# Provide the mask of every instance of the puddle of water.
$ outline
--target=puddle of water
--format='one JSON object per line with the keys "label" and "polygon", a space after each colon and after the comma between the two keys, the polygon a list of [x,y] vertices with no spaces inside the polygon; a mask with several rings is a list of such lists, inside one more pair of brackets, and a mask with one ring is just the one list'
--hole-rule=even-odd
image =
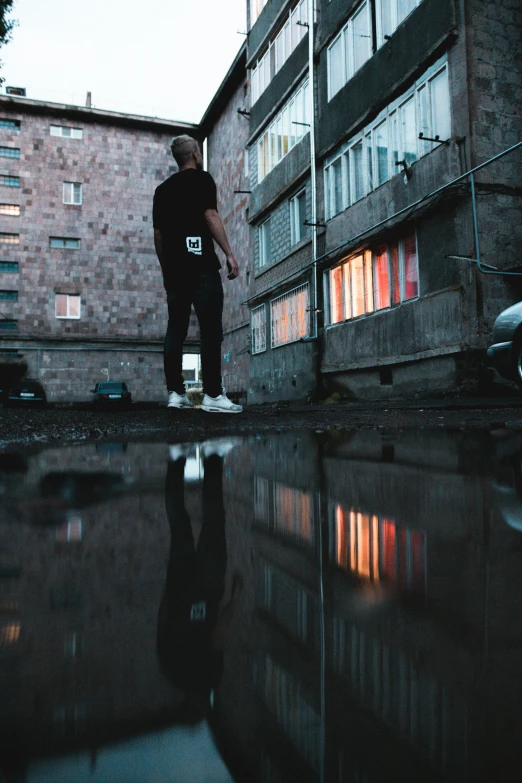
{"label": "puddle of water", "polygon": [[185,783],[329,781],[432,780],[511,780],[511,769],[520,769],[522,699],[522,439],[495,441],[478,436],[440,432],[405,433],[393,441],[377,432],[237,437],[187,445],[103,443],[0,456],[0,780],[4,783],[132,783],[174,781]]}

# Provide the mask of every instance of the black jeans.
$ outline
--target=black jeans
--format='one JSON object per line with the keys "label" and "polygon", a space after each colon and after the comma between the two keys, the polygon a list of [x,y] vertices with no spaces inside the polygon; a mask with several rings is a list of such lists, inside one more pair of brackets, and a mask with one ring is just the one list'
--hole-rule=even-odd
{"label": "black jeans", "polygon": [[167,331],[164,344],[164,366],[167,389],[183,395],[185,389],[182,374],[183,345],[188,332],[191,307],[193,303],[199,323],[201,343],[201,357],[204,392],[213,398],[222,394],[221,377],[221,361],[223,290],[219,271],[215,270],[180,279],[176,286],[167,290],[167,298],[169,318]]}

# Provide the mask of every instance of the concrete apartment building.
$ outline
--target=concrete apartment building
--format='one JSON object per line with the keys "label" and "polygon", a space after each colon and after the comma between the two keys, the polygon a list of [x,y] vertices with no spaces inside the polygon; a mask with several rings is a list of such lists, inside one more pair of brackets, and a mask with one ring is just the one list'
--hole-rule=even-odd
{"label": "concrete apartment building", "polygon": [[[135,399],[165,399],[162,352],[167,313],[160,268],[153,248],[152,203],[155,187],[177,169],[168,148],[172,137],[184,132],[199,138],[197,125],[118,113],[98,109],[49,103],[5,95],[0,97],[0,247],[0,355],[4,369],[10,363],[27,365],[27,375],[41,379],[51,401],[88,400],[95,382],[109,379],[127,381]],[[197,327],[192,319],[186,351],[199,351]]]}
{"label": "concrete apartment building", "polygon": [[[240,162],[244,133],[230,133],[231,125],[240,129],[247,93],[251,98],[248,141],[249,185],[248,219],[252,233],[253,254],[248,297],[251,327],[249,378],[244,380],[250,403],[301,398],[338,391],[358,396],[382,397],[466,388],[480,381],[493,320],[503,308],[521,299],[522,278],[482,274],[477,268],[470,181],[459,176],[519,143],[522,127],[520,62],[512,53],[521,40],[522,16],[515,0],[315,0],[250,0],[245,79],[234,69],[233,99],[222,103],[222,117],[207,128],[210,171],[222,159]],[[476,173],[477,228],[483,262],[501,270],[520,271],[521,223],[520,196],[521,148]],[[315,19],[307,17],[313,4]],[[233,224],[227,226],[234,242]]]}

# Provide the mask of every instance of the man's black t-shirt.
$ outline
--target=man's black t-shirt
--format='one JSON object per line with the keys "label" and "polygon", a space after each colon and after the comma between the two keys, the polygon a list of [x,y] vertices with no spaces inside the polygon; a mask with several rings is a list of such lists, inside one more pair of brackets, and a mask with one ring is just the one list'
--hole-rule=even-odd
{"label": "man's black t-shirt", "polygon": [[209,271],[219,269],[220,263],[215,252],[212,236],[204,217],[204,211],[217,208],[216,188],[213,178],[209,173],[202,170],[190,168],[177,172],[159,186],[155,191],[153,207],[153,226],[161,232],[166,268],[163,269],[166,286],[183,274],[193,271]]}

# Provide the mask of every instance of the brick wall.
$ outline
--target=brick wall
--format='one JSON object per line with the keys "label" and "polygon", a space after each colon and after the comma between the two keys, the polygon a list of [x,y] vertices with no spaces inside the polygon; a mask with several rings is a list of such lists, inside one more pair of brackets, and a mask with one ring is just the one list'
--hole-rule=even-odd
{"label": "brick wall", "polygon": [[[0,163],[0,172],[20,177],[20,188],[0,186],[0,202],[20,205],[20,217],[0,215],[0,231],[19,234],[20,244],[0,244],[0,260],[18,262],[18,274],[0,273],[0,289],[18,291],[18,302],[1,301],[0,318],[17,320],[17,331],[0,331],[1,342],[23,346],[24,341],[52,340],[54,344],[72,346],[80,341],[115,341],[115,345],[130,341],[139,346],[161,345],[166,328],[167,312],[160,268],[154,250],[152,220],[152,201],[155,188],[176,169],[168,146],[173,136],[191,129],[186,127],[154,125],[154,120],[133,128],[132,123],[114,124],[83,111],[76,116],[68,114],[63,118],[41,106],[40,113],[24,111],[23,107],[0,102],[0,117],[21,120],[20,132],[16,133],[0,128],[0,145],[20,147],[20,159],[3,158]],[[83,386],[85,375],[91,376],[97,361],[87,361],[81,374],[64,374],[61,359],[52,358],[53,371],[48,373],[50,398],[75,397],[77,387]],[[57,293],[76,294],[81,296],[81,315],[79,319],[58,319],[55,315],[55,297]],[[82,205],[63,204],[63,182],[77,182],[82,184]],[[83,128],[83,139],[51,136],[50,125]],[[56,249],[50,247],[50,236],[80,239],[80,249]],[[193,316],[188,340],[195,343],[199,340]],[[79,365],[87,356],[80,352],[74,361]]]}
{"label": "brick wall", "polygon": [[[224,339],[222,349],[223,358],[222,367],[223,383],[229,395],[245,400],[248,381],[249,353],[249,310],[243,303],[249,297],[252,279],[253,259],[253,242],[247,221],[249,200],[248,194],[237,194],[234,190],[250,190],[252,170],[248,175],[245,164],[245,152],[249,131],[249,122],[247,118],[237,113],[237,108],[248,108],[250,87],[245,75],[210,131],[207,140],[207,155],[208,169],[216,181],[218,196],[218,209],[233,251],[240,267],[239,277],[232,281],[227,280],[224,255],[218,250],[223,266],[222,274],[225,297],[223,320]],[[253,155],[249,155],[249,163],[251,167]]]}

